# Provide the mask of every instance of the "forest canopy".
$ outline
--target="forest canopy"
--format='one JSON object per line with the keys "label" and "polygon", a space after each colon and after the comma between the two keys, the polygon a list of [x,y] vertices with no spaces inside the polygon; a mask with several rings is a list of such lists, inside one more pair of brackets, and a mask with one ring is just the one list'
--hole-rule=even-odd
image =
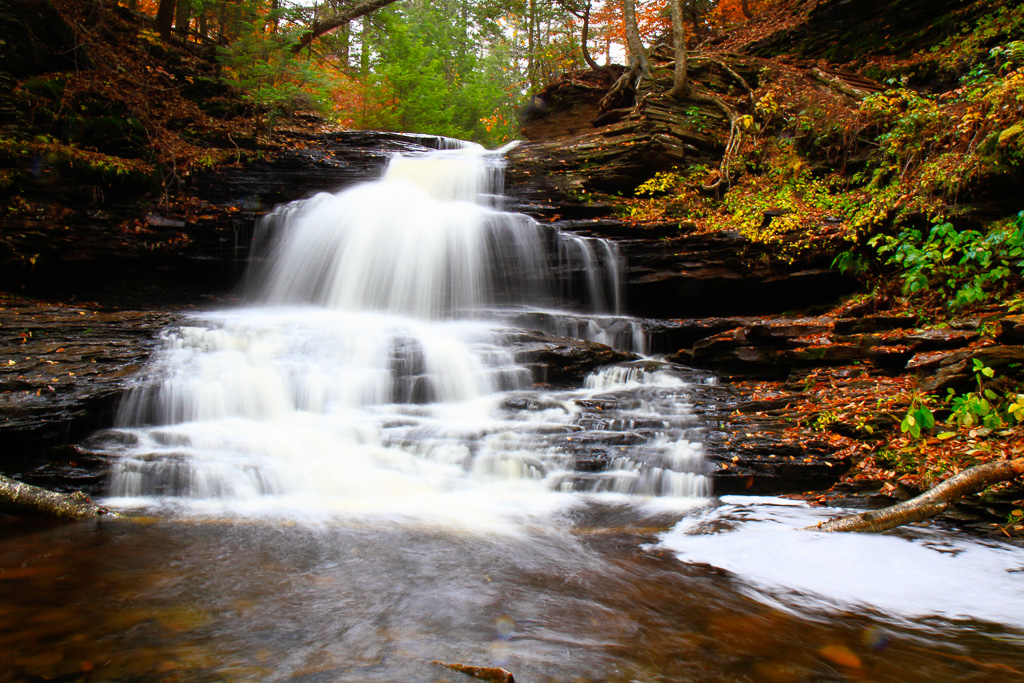
{"label": "forest canopy", "polygon": [[[254,105],[266,111],[272,119],[299,107],[312,105],[344,127],[412,131],[469,139],[492,145],[512,139],[517,131],[517,111],[530,96],[560,74],[592,65],[606,65],[627,60],[626,4],[621,0],[439,0],[366,0],[362,2],[339,0],[121,0],[131,9],[153,15],[156,32],[164,38],[215,51],[225,81],[241,89]],[[764,9],[763,3],[734,0],[694,0],[682,3],[691,34],[699,35]],[[672,22],[670,0],[641,0],[630,3],[641,42],[647,45],[670,39]]]}

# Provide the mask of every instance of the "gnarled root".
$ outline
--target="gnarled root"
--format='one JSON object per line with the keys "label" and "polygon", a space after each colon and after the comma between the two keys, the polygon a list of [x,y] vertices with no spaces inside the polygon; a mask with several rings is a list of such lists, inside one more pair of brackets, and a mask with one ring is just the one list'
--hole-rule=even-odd
{"label": "gnarled root", "polygon": [[639,75],[639,68],[633,67],[622,72],[620,76],[616,79],[608,91],[600,101],[599,106],[599,111],[604,112],[620,107],[624,103],[632,100],[635,95],[635,82]]}
{"label": "gnarled root", "polygon": [[972,467],[953,476],[921,495],[907,501],[882,509],[830,520],[805,529],[830,532],[852,531],[857,532],[877,532],[929,518],[944,511],[957,500],[964,496],[981,490],[993,484],[1011,480],[1024,474],[1024,457],[1011,460],[999,460]]}

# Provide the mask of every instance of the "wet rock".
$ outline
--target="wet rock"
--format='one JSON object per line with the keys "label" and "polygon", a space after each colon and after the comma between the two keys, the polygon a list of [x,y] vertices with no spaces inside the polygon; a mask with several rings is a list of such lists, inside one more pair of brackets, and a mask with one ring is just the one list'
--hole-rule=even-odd
{"label": "wet rock", "polygon": [[750,242],[734,231],[718,233],[682,235],[670,240],[636,239],[620,242],[620,248],[630,265],[626,289],[629,310],[636,315],[654,317],[681,317],[762,315],[802,309],[832,302],[857,288],[855,282],[830,268],[834,254],[827,250],[808,254],[800,261],[790,264],[777,261],[772,250]]}
{"label": "wet rock", "polygon": [[8,306],[0,309],[0,328],[4,331],[0,354],[0,434],[3,452],[0,468],[15,469],[46,453],[49,448],[72,442],[109,421],[118,396],[139,368],[145,363],[154,347],[156,333],[176,319],[172,313],[148,311],[107,312],[83,308],[34,305]]}
{"label": "wet rock", "polygon": [[980,334],[973,330],[954,330],[932,329],[930,330],[918,330],[906,336],[899,338],[899,342],[906,343],[916,352],[920,352],[929,350],[959,348],[967,346],[980,338]]}
{"label": "wet rock", "polygon": [[1000,343],[1007,344],[1024,344],[1024,316],[1017,315],[1015,316],[1008,316],[999,321],[999,333],[997,339]]}
{"label": "wet rock", "polygon": [[865,357],[860,345],[850,343],[834,344],[827,334],[831,331],[831,321],[821,318],[749,319],[743,326],[702,339],[694,343],[690,349],[682,349],[669,358],[678,362],[716,369],[732,377],[780,378],[786,376],[794,366],[840,364]]}
{"label": "wet rock", "polygon": [[805,429],[796,436],[792,430],[800,416],[797,409],[804,400],[796,395],[784,394],[773,398],[752,400],[743,388],[724,384],[703,386],[692,394],[695,415],[705,425],[701,439],[710,470],[709,475],[716,495],[739,493],[775,495],[830,488],[852,465],[849,455],[841,453],[813,432]]}
{"label": "wet rock", "polygon": [[969,350],[953,352],[941,358],[936,369],[931,370],[927,365],[920,363],[914,368],[920,372],[928,371],[928,376],[921,379],[920,384],[923,391],[941,393],[951,388],[959,392],[968,390],[976,384],[973,369],[973,361],[977,359],[996,370],[998,374],[1018,378],[1023,377],[1022,368],[1024,361],[1024,346],[990,346]]}
{"label": "wet rock", "polygon": [[511,350],[517,362],[525,365],[530,368],[535,382],[560,386],[579,384],[587,374],[598,367],[637,358],[636,354],[616,350],[604,344],[569,338],[557,337],[539,332],[524,332],[512,341]]}
{"label": "wet rock", "polygon": [[697,342],[754,323],[758,319],[751,317],[705,317],[703,318],[692,318],[661,320],[653,319],[644,321],[644,328],[648,336],[652,353],[672,353],[684,348],[690,348]]}
{"label": "wet rock", "polygon": [[43,188],[49,214],[13,216],[0,220],[9,253],[0,251],[0,286],[51,298],[75,297],[106,302],[122,307],[139,307],[156,303],[186,301],[211,292],[225,292],[235,285],[246,266],[256,220],[278,204],[303,198],[320,191],[333,191],[380,175],[391,156],[404,151],[422,151],[439,146],[438,137],[360,131],[335,133],[308,139],[309,148],[280,151],[249,163],[222,167],[184,179],[188,186],[181,191],[192,198],[189,204],[174,211],[154,211],[149,201],[137,193],[98,205],[88,185],[65,179],[59,188]]}
{"label": "wet rock", "polygon": [[862,333],[871,333],[890,330],[914,328],[917,324],[917,316],[901,315],[870,315],[853,318],[842,318],[835,321],[834,326],[835,333],[842,335]]}

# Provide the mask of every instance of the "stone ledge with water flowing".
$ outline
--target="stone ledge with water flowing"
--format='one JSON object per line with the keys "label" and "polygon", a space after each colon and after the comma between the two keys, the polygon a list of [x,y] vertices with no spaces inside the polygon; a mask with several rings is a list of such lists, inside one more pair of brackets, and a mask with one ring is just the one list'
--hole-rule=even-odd
{"label": "stone ledge with water flowing", "polygon": [[501,208],[501,154],[455,142],[436,152],[394,156],[382,178],[280,207],[261,221],[243,307],[193,316],[163,334],[160,353],[122,403],[115,429],[91,437],[86,449],[112,457],[110,492],[115,505],[159,505],[162,500],[187,509],[292,510],[332,514],[368,508],[384,512],[413,498],[441,506],[454,495],[486,495],[497,503],[535,496],[580,492],[701,498],[710,492],[700,442],[701,426],[688,409],[686,379],[664,364],[622,364],[646,348],[641,325],[621,315],[621,259],[610,241],[567,234]]}
{"label": "stone ledge with water flowing", "polygon": [[[485,334],[498,334],[500,342],[479,357],[485,365],[504,354],[512,356],[509,366],[486,369],[483,374],[504,387],[541,385],[563,390],[581,386],[587,374],[651,351],[672,351],[682,346],[678,322],[634,319],[620,314],[627,302],[622,282],[630,277],[619,244],[632,244],[615,225],[539,224],[524,215],[501,212],[501,157],[450,149],[432,162],[423,156],[444,142],[435,138],[342,134],[321,153],[299,153],[233,175],[223,171],[210,202],[227,205],[245,196],[246,211],[228,216],[238,235],[238,220],[251,220],[274,195],[267,192],[290,178],[292,196],[303,195],[302,187],[321,190],[361,178],[402,152],[413,156],[396,159],[385,180],[400,188],[414,185],[418,166],[431,163],[429,182],[398,203],[388,184],[367,183],[338,194],[318,193],[306,201],[283,205],[262,222],[256,241],[248,298],[279,306],[328,302],[326,306],[446,319],[451,330],[473,318],[497,325]],[[727,407],[744,403],[742,392],[715,390],[688,370],[661,366],[685,380],[685,399],[695,406],[694,426],[708,427],[706,451],[722,491],[750,488],[753,475],[757,490],[793,491],[830,483],[838,472],[818,463],[826,451],[803,453],[798,462],[814,455],[818,474],[808,477],[801,468],[782,467],[767,458],[780,445],[769,438],[754,448],[750,457],[733,462],[729,433],[748,429]],[[452,387],[450,382],[435,383],[422,372],[423,344],[412,332],[400,332],[393,346],[406,356],[389,362],[409,369],[409,375],[395,379],[397,388],[375,391],[421,404],[436,400]],[[556,448],[571,451],[579,467],[594,471],[611,466],[611,444],[620,452],[632,444],[620,437],[603,435],[560,442]],[[77,382],[75,391],[64,394],[82,415],[101,414],[111,397],[92,382]],[[59,462],[89,461],[93,449],[83,448],[34,473],[37,482],[61,485],[60,474],[71,470]],[[573,408],[592,415],[581,422],[600,428],[611,404],[580,399]],[[160,331],[166,319],[157,317],[138,339],[145,344]],[[60,423],[69,412],[52,401],[41,408],[54,413],[48,420]],[[509,398],[505,406],[534,405],[535,398]],[[431,215],[448,200],[455,200],[444,219]],[[595,456],[583,454],[585,443],[604,444]],[[287,243],[303,220],[304,241]],[[403,233],[402,223],[410,219],[418,228]],[[468,177],[455,180],[444,176],[469,170]],[[64,375],[54,388],[61,393],[69,378]],[[360,219],[375,227],[371,230],[357,230]],[[12,400],[25,390],[10,384]],[[204,320],[196,329],[225,322]],[[35,451],[54,442],[35,441]],[[163,344],[190,343],[170,340],[165,332]],[[591,429],[573,423],[572,430]],[[12,358],[22,349],[10,347]],[[319,170],[310,174],[310,160]],[[9,435],[14,423],[3,425]],[[140,346],[140,359],[149,353]]]}

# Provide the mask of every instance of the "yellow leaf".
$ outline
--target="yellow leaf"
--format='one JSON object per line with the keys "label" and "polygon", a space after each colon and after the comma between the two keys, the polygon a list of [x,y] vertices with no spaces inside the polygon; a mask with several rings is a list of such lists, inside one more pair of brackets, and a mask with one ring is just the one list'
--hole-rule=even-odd
{"label": "yellow leaf", "polygon": [[847,647],[840,645],[829,645],[819,648],[818,653],[825,659],[836,665],[848,668],[862,668],[862,663],[860,658]]}

